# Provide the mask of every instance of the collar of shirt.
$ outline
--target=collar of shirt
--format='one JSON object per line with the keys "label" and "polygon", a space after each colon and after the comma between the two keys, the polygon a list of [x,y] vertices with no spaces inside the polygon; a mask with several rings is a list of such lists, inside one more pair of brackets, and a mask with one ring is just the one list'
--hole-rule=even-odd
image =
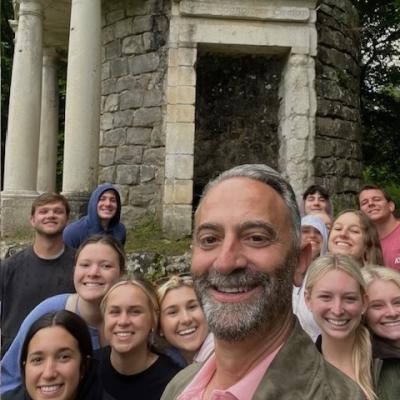
{"label": "collar of shirt", "polygon": [[[214,390],[211,394],[210,400],[251,400],[267,370],[281,347],[280,345],[276,350],[266,356],[246,375],[239,381],[227,389],[225,390]],[[206,362],[197,374],[192,381],[176,400],[202,400],[206,388],[216,370],[216,365],[215,354],[213,354]]]}

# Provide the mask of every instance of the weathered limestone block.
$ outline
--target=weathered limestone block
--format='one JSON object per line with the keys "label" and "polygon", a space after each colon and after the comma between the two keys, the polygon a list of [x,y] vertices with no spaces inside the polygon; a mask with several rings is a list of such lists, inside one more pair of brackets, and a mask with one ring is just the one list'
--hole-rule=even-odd
{"label": "weathered limestone block", "polygon": [[165,175],[167,179],[178,179],[189,180],[193,178],[193,155],[169,154],[167,154],[165,161]]}
{"label": "weathered limestone block", "polygon": [[196,84],[196,80],[195,71],[193,67],[180,66],[178,67],[170,67],[168,71],[168,86],[193,86]]}
{"label": "weathered limestone block", "polygon": [[190,235],[192,226],[191,222],[192,210],[191,205],[164,205],[163,210],[163,230],[172,234],[174,234],[178,237],[182,237],[188,235]]}
{"label": "weathered limestone block", "polygon": [[113,116],[114,118],[114,126],[117,127],[123,127],[132,126],[134,117],[134,115],[133,111],[129,110],[124,110],[126,111],[121,111],[115,112]]}
{"label": "weathered limestone block", "polygon": [[127,18],[117,22],[115,25],[115,38],[123,38],[127,36],[132,34],[133,28],[132,30],[133,22],[133,18]]}
{"label": "weathered limestone block", "polygon": [[167,204],[191,204],[192,200],[193,182],[192,180],[167,180],[165,184],[164,191],[164,202]]}
{"label": "weathered limestone block", "polygon": [[143,43],[144,49],[146,52],[156,50],[157,48],[157,44],[154,33],[150,32],[146,32],[142,34],[143,38]]}
{"label": "weathered limestone block", "polygon": [[111,71],[110,62],[103,62],[102,67],[101,75],[101,79],[103,80],[107,79],[111,77]]}
{"label": "weathered limestone block", "polygon": [[124,223],[128,229],[132,228],[135,224],[139,222],[147,213],[147,212],[146,208],[140,207],[135,207],[127,205],[128,206],[123,207],[121,215],[121,218]]}
{"label": "weathered limestone block", "polygon": [[153,182],[147,182],[131,188],[130,193],[130,204],[136,206],[145,207],[149,206],[152,202],[156,202],[160,200],[157,195],[159,191],[159,187]]}
{"label": "weathered limestone block", "polygon": [[149,53],[137,56],[133,56],[129,58],[129,72],[134,75],[141,74],[148,72],[152,72],[152,71],[156,70],[159,64],[159,55],[154,52],[153,53]]}
{"label": "weathered limestone block", "polygon": [[104,45],[111,42],[113,39],[114,41],[114,26],[112,25],[110,26],[103,27],[102,32],[102,44]]}
{"label": "weathered limestone block", "polygon": [[143,148],[140,146],[134,146],[120,145],[122,146],[118,146],[116,153],[115,159],[115,163],[118,164],[139,164],[142,162],[143,154]]}
{"label": "weathered limestone block", "polygon": [[103,136],[103,140],[101,144],[101,145],[106,146],[116,146],[124,144],[126,140],[126,129],[124,128],[117,128],[119,129],[114,129],[104,132]]}
{"label": "weathered limestone block", "polygon": [[100,128],[103,130],[108,130],[113,128],[113,121],[114,121],[113,117],[113,113],[104,113],[101,115],[100,124]]}
{"label": "weathered limestone block", "polygon": [[142,126],[144,127],[151,126],[155,123],[160,121],[161,119],[161,108],[159,107],[151,107],[147,108],[144,108],[140,109],[135,112],[134,121],[134,126]]}
{"label": "weathered limestone block", "polygon": [[124,185],[128,185],[137,184],[139,181],[139,170],[140,170],[139,166],[135,165],[119,165],[118,167],[117,165],[116,178],[116,182],[119,184]]}
{"label": "weathered limestone block", "polygon": [[119,98],[118,94],[110,94],[112,95],[108,95],[105,99],[105,102],[103,108],[103,109],[105,112],[116,111],[118,110],[119,102]]}
{"label": "weathered limestone block", "polygon": [[164,148],[149,148],[151,149],[146,149],[144,152],[143,159],[143,163],[147,165],[153,165],[160,166],[164,164],[165,155],[165,151]]}
{"label": "weathered limestone block", "polygon": [[143,106],[146,107],[154,107],[159,106],[163,104],[163,92],[161,88],[152,88],[154,89],[147,90],[145,91],[143,101]]}
{"label": "weathered limestone block", "polygon": [[168,56],[169,58],[169,66],[173,67],[184,66],[189,66],[193,67],[195,65],[197,57],[197,50],[194,48],[187,47],[189,48],[179,47],[181,48],[170,48]]}
{"label": "weathered limestone block", "polygon": [[128,72],[128,63],[126,59],[118,59],[111,61],[111,76],[117,78],[126,75]]}
{"label": "weathered limestone block", "polygon": [[150,143],[151,147],[156,147],[165,146],[165,132],[161,127],[160,125],[155,125],[152,130],[151,135],[151,139]]}
{"label": "weathered limestone block", "polygon": [[143,89],[137,86],[135,90],[130,91],[126,91],[120,95],[120,110],[124,110],[141,107],[143,103],[144,91]]}
{"label": "weathered limestone block", "polygon": [[194,144],[194,138],[195,128],[194,123],[167,123],[166,131],[171,133],[167,135],[166,150],[167,152],[173,154],[191,154],[193,150]]}
{"label": "weathered limestone block", "polygon": [[116,87],[116,79],[114,78],[109,78],[111,79],[107,79],[102,82],[102,95],[106,95],[117,92]]}
{"label": "weathered limestone block", "polygon": [[116,167],[114,166],[109,166],[111,167],[107,167],[101,168],[99,170],[99,182],[115,182],[116,174]]}
{"label": "weathered limestone block", "polygon": [[156,168],[153,166],[146,165],[142,165],[140,168],[140,182],[143,183],[145,183],[154,180],[156,172]]}
{"label": "weathered limestone block", "polygon": [[99,152],[99,165],[103,167],[105,166],[109,166],[113,165],[114,161],[115,153],[115,148],[101,148]]}
{"label": "weathered limestone block", "polygon": [[149,144],[150,140],[151,130],[152,132],[151,128],[132,127],[134,128],[128,128],[127,133],[127,137],[126,142],[127,144],[142,145]]}
{"label": "weathered limestone block", "polygon": [[329,157],[334,155],[335,153],[335,142],[334,142],[328,138],[316,138],[315,143],[315,145],[318,150],[318,155],[321,157]]}
{"label": "weathered limestone block", "polygon": [[151,15],[145,15],[143,16],[139,16],[134,18],[132,29],[132,34],[137,34],[147,32],[152,30],[153,26],[153,16]]}
{"label": "weathered limestone block", "polygon": [[170,104],[195,104],[196,90],[195,86],[169,86],[167,90],[168,92],[168,99]]}
{"label": "weathered limestone block", "polygon": [[123,9],[117,9],[117,10],[107,13],[105,17],[106,17],[106,22],[107,24],[111,24],[124,18],[125,14]]}
{"label": "weathered limestone block", "polygon": [[195,109],[196,108],[192,105],[184,105],[181,104],[177,105],[168,105],[167,108],[167,122],[175,123],[184,122],[190,122],[194,121]]}
{"label": "weathered limestone block", "polygon": [[121,55],[121,46],[120,41],[116,40],[113,41],[109,43],[104,46],[105,52],[105,56],[106,60],[113,60]]}
{"label": "weathered limestone block", "polygon": [[122,52],[124,55],[135,54],[140,54],[144,52],[144,46],[143,39],[142,35],[137,35],[133,36],[130,36],[123,39],[122,44]]}

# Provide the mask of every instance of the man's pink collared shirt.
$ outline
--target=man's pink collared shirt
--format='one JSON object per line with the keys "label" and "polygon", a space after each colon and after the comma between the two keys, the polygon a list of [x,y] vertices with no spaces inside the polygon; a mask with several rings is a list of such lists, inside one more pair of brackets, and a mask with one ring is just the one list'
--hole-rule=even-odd
{"label": "man's pink collared shirt", "polygon": [[[273,352],[260,361],[261,362],[239,381],[227,389],[225,390],[214,390],[211,394],[210,400],[251,400],[265,373],[276,355],[280,349],[281,345]],[[178,396],[177,400],[203,400],[204,392],[216,369],[216,365],[215,354],[213,354],[206,362],[185,390]]]}

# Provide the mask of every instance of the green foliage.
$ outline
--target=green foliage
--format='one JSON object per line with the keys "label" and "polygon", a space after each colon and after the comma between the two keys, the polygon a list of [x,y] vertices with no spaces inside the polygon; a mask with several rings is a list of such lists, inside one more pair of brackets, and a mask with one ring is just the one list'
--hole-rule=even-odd
{"label": "green foliage", "polygon": [[161,227],[158,221],[154,215],[148,215],[142,219],[142,221],[133,228],[128,231],[127,240],[125,247],[126,252],[136,252],[140,251],[147,252],[153,252],[164,256],[179,255],[190,249],[191,240],[190,238],[186,238],[178,240],[169,240],[164,238],[163,236]]}
{"label": "green foliage", "polygon": [[352,0],[359,11],[361,26],[361,46],[362,54],[361,77],[361,98],[363,133],[363,157],[366,173],[381,184],[388,185],[392,182],[399,182],[400,172],[399,156],[400,152],[400,137],[399,133],[400,119],[400,0],[385,1],[379,0]]}

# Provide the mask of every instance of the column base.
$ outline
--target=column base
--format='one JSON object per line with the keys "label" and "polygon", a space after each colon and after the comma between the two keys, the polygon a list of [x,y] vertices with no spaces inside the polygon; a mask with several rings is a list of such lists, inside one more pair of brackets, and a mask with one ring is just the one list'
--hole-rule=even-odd
{"label": "column base", "polygon": [[88,201],[91,193],[85,192],[62,192],[61,194],[67,198],[71,210],[70,215],[70,221],[74,221],[82,216],[87,214],[87,209]]}
{"label": "column base", "polygon": [[31,234],[32,231],[30,223],[30,219],[32,202],[35,200],[38,195],[37,191],[22,190],[8,191],[6,190],[2,192],[0,201],[1,205],[1,215],[0,232],[2,238],[20,236],[25,237]]}

